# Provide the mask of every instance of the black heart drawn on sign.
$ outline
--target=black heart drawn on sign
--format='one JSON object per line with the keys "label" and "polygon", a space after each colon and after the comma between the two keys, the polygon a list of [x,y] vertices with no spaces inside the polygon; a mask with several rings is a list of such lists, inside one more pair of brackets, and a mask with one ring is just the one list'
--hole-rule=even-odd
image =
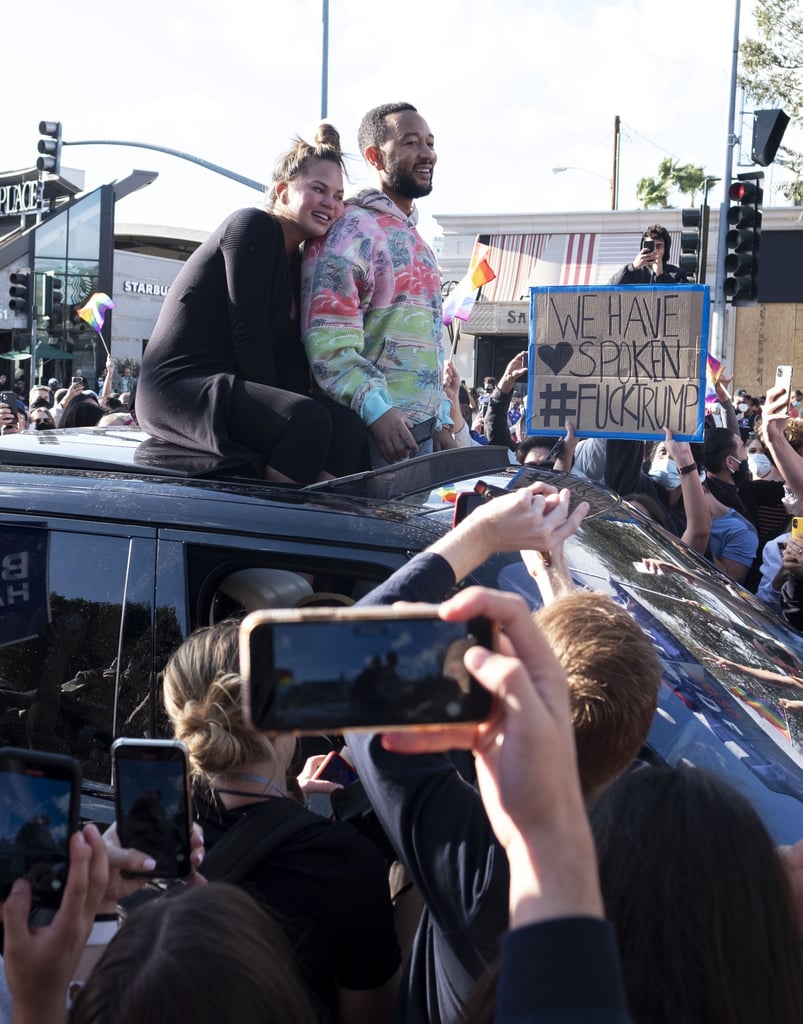
{"label": "black heart drawn on sign", "polygon": [[542,360],[552,371],[556,376],[567,365],[571,358],[573,353],[573,349],[572,345],[564,341],[560,341],[556,346],[542,345],[538,351]]}

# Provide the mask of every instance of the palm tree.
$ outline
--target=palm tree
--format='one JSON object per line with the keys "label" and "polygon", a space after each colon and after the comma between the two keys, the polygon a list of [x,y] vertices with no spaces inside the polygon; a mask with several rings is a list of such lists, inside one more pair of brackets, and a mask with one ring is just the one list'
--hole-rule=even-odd
{"label": "palm tree", "polygon": [[638,182],[636,192],[637,198],[639,202],[645,209],[654,207],[667,208],[668,204],[668,193],[669,187],[667,182],[648,177],[644,177]]}
{"label": "palm tree", "polygon": [[690,164],[675,165],[671,180],[682,196],[687,194],[690,198],[690,205],[695,205],[696,192],[702,190],[707,175],[703,167]]}

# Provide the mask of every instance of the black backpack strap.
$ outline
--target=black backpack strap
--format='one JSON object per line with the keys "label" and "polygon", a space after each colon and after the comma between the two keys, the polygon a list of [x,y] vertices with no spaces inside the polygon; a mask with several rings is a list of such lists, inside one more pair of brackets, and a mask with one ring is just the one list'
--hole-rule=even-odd
{"label": "black backpack strap", "polygon": [[[261,860],[292,837],[309,829],[318,831],[325,820],[309,815],[301,806],[284,799],[269,799],[259,804],[240,819],[220,837],[205,857],[199,872],[210,881],[218,880],[236,883],[246,876]],[[293,812],[282,820],[275,820],[286,813],[289,805]]]}

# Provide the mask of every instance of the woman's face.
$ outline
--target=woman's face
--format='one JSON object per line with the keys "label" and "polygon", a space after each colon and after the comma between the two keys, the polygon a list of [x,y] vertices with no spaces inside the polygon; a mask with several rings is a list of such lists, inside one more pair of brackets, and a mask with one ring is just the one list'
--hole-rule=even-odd
{"label": "woman's face", "polygon": [[314,160],[304,172],[289,182],[281,182],[276,184],[276,201],[272,212],[280,218],[292,221],[298,226],[304,239],[322,237],[343,212],[343,180],[341,171],[337,164],[328,160]]}

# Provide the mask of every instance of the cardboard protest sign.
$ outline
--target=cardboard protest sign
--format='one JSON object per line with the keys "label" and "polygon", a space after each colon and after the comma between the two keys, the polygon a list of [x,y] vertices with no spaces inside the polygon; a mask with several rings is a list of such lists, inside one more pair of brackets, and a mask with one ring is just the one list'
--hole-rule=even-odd
{"label": "cardboard protest sign", "polygon": [[615,286],[531,287],[527,434],[556,434],[564,431],[566,420],[572,420],[579,435],[630,438],[663,438],[667,426],[679,440],[702,440],[705,409],[705,376],[709,315],[709,287],[702,285],[659,286]]}
{"label": "cardboard protest sign", "polygon": [[49,535],[45,528],[4,526],[0,540],[0,647],[34,637],[50,620],[49,587],[48,567]]}

